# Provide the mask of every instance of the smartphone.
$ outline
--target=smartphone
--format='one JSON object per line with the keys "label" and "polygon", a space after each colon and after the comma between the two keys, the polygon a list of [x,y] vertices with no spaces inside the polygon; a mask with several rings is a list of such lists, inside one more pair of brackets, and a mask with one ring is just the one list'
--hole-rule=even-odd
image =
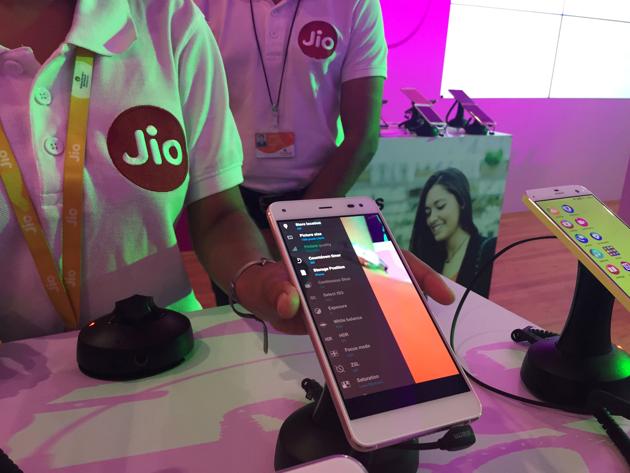
{"label": "smartphone", "polygon": [[345,455],[335,455],[301,465],[300,466],[285,470],[280,470],[284,473],[367,473],[363,465],[354,459]]}
{"label": "smartphone", "polygon": [[481,415],[481,405],[431,314],[425,300],[375,202],[367,197],[341,198],[276,202],[268,208],[267,216],[283,259],[300,294],[306,325],[348,442],[357,450],[368,451],[476,419]]}
{"label": "smartphone", "polygon": [[413,103],[414,108],[416,108],[427,122],[440,130],[446,128],[446,124],[432,108],[432,102],[424,97],[416,88],[401,88],[401,92]]}
{"label": "smartphone", "polygon": [[591,272],[613,295],[626,309],[630,311],[630,228],[591,192],[583,186],[573,185],[527,190],[523,200],[528,207],[551,231]]}
{"label": "smartphone", "polygon": [[496,122],[484,112],[475,103],[463,90],[453,89],[449,89],[449,91],[452,95],[475,120],[490,130],[494,130],[496,126]]}

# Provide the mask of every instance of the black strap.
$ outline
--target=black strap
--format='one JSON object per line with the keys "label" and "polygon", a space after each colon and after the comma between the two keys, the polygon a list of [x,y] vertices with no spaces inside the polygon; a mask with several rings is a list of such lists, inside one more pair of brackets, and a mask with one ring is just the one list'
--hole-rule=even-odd
{"label": "black strap", "polygon": [[298,0],[294,13],[291,24],[284,52],[283,64],[276,101],[274,102],[271,91],[270,84],[259,40],[256,24],[253,4],[253,0],[250,0],[250,7],[251,19],[253,27],[256,44],[263,71],[270,104],[274,113],[278,113],[282,88],[288,56],[288,52],[293,29],[301,2],[301,0]]}

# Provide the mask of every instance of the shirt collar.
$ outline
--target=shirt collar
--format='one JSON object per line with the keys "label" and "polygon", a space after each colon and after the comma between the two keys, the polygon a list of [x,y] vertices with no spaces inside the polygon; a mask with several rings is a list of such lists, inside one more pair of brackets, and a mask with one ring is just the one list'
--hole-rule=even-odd
{"label": "shirt collar", "polygon": [[100,55],[110,56],[122,53],[128,49],[136,39],[136,29],[132,19],[131,14],[127,0],[78,0],[76,7],[72,26],[66,39],[67,43],[84,48]]}

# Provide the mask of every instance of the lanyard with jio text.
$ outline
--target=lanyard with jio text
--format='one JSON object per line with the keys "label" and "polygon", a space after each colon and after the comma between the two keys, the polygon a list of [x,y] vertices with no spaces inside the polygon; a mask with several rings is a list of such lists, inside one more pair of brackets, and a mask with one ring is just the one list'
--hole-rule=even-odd
{"label": "lanyard with jio text", "polygon": [[80,313],[82,232],[83,216],[83,177],[88,115],[94,58],[94,53],[78,48],[75,59],[68,120],[63,183],[62,240],[62,267],[63,283],[47,242],[45,234],[4,129],[0,122],[0,177],[4,185],[10,202],[34,261],[45,289],[52,303],[68,330],[78,328]]}
{"label": "lanyard with jio text", "polygon": [[257,30],[253,5],[253,0],[250,0],[250,9],[251,17],[258,54],[261,62],[267,90],[270,103],[274,120],[274,127],[279,129],[279,107],[281,94],[285,72],[288,56],[288,51],[295,22],[297,17],[301,2],[301,0],[298,0],[293,16],[284,50],[284,55],[280,81],[275,103],[273,99],[270,85],[264,59],[261,48]]}

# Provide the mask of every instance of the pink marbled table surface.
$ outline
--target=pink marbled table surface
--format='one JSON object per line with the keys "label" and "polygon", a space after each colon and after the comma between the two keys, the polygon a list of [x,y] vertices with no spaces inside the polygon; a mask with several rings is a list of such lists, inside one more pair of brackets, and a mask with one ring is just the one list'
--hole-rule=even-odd
{"label": "pink marbled table surface", "polygon": [[[0,446],[28,473],[56,472],[73,473],[123,473],[272,472],[276,435],[284,418],[306,401],[299,383],[304,376],[322,378],[308,338],[271,334],[269,355],[262,354],[259,326],[236,318],[227,307],[190,314],[197,342],[193,356],[174,370],[138,382],[106,382],[90,379],[79,372],[75,359],[76,332],[0,345]],[[625,463],[596,422],[588,418],[521,405],[475,387],[485,410],[474,426],[477,437],[476,446],[461,452],[422,452],[420,472],[452,473],[627,472]],[[509,340],[511,330],[528,322],[481,297],[473,296],[464,308],[456,344],[468,367],[482,379],[506,390],[527,395],[518,375],[525,350]],[[454,307],[433,306],[442,328],[448,330]]]}

